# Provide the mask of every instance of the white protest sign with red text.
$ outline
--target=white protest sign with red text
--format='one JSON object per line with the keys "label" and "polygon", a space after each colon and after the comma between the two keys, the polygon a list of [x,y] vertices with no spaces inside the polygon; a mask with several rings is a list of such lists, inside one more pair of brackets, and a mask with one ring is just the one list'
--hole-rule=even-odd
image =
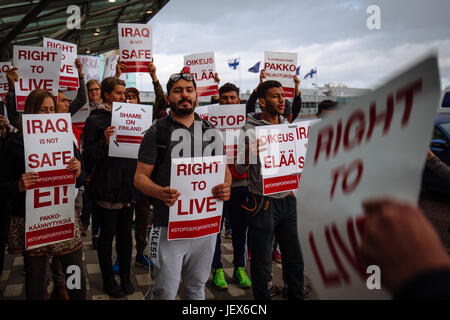
{"label": "white protest sign with red text", "polygon": [[264,64],[263,68],[266,74],[266,80],[274,80],[278,81],[282,84],[286,99],[287,98],[294,98],[295,89],[294,83],[294,79],[295,73],[297,66],[297,53],[271,52],[264,52]]}
{"label": "white protest sign with red text", "polygon": [[113,102],[111,125],[115,127],[115,133],[110,137],[109,150],[108,155],[112,157],[120,157],[137,159],[140,144],[146,131],[149,129],[152,124],[152,107],[147,105]]}
{"label": "white protest sign with red text", "polygon": [[233,163],[236,158],[237,152],[238,141],[240,130],[246,123],[246,104],[237,104],[235,105],[209,105],[207,113],[209,122],[218,129],[219,129],[222,134],[225,145],[225,149],[227,156],[227,163]]}
{"label": "white protest sign with red text", "polygon": [[389,295],[383,288],[376,290],[368,290],[367,279],[373,274],[368,272],[362,261],[359,251],[361,242],[363,222],[361,202],[367,199],[388,196],[416,203],[420,192],[422,172],[432,132],[440,91],[439,75],[436,56],[432,56],[423,60],[374,91],[351,102],[343,108],[314,125],[310,130],[309,144],[297,202],[299,238],[304,258],[305,266],[313,287],[320,299],[388,299]]}
{"label": "white protest sign with red text", "polygon": [[205,96],[212,96],[219,95],[218,86],[214,79],[215,69],[215,63],[214,52],[209,52],[207,53],[203,53],[195,54],[184,56],[184,65],[190,69],[190,73],[194,75],[197,87],[196,90],[200,97]]}
{"label": "white protest sign with red text", "polygon": [[16,103],[17,111],[23,111],[27,96],[35,89],[43,89],[51,92],[56,98],[58,94],[61,59],[61,49],[47,48],[28,46],[14,46],[13,61],[13,65],[18,68],[17,72],[18,76],[18,81],[15,85]]}
{"label": "white protest sign with red text", "polygon": [[296,126],[289,124],[281,124],[279,125],[274,125],[260,126],[256,127],[256,136],[260,143],[266,145],[266,150],[259,153],[259,158],[261,165],[261,174],[263,178],[263,189],[264,195],[273,194],[298,189],[298,175],[300,172],[297,162],[296,154],[295,131]]}
{"label": "white protest sign with red text", "polygon": [[66,170],[68,163],[73,156],[73,135],[71,125],[70,114],[66,113],[57,114],[22,114],[22,122],[24,142],[25,166],[25,172],[39,172],[38,182],[30,187],[26,192],[25,249],[30,249],[74,238],[75,209],[74,205],[75,185],[75,172],[70,172]]}
{"label": "white protest sign with red text", "polygon": [[220,227],[223,205],[223,201],[217,199],[213,196],[212,191],[213,187],[224,183],[225,171],[225,156],[211,156],[213,157],[183,158],[172,159],[171,176],[170,186],[178,190],[181,194],[176,202],[169,210],[168,240],[199,238],[220,232]]}
{"label": "white protest sign with red text", "polygon": [[61,63],[59,85],[61,87],[66,87],[79,88],[79,79],[78,70],[75,64],[75,60],[77,57],[77,46],[78,45],[58,40],[43,37],[43,47],[52,48],[59,48],[62,50],[61,57]]}
{"label": "white protest sign with red text", "polygon": [[[79,109],[71,118],[72,124],[77,128],[81,130],[83,130],[87,117],[90,115],[90,109],[88,101],[84,106]],[[63,92],[67,100],[68,100],[69,104],[74,100],[78,92],[77,90],[69,90]]]}
{"label": "white protest sign with red text", "polygon": [[78,58],[82,64],[83,66],[83,71],[85,82],[86,82],[92,79],[96,79],[96,80],[100,81],[100,60],[99,58],[95,56],[79,55]]}
{"label": "white protest sign with red text", "polygon": [[6,74],[9,70],[11,67],[11,63],[9,62],[0,62],[0,100],[6,101],[5,100],[5,96],[9,89],[9,86]]}
{"label": "white protest sign with red text", "polygon": [[148,72],[148,64],[152,61],[153,51],[152,47],[153,39],[150,24],[129,24],[119,23],[118,28],[120,56],[126,66],[122,73]]}

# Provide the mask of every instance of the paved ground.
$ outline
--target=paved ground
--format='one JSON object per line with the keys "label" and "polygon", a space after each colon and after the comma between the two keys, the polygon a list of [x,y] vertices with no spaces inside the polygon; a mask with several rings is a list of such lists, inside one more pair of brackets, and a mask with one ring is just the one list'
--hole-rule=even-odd
{"label": "paved ground", "polygon": [[[449,197],[430,193],[422,193],[420,199],[419,204],[428,218],[437,230],[442,241],[450,253],[450,235],[449,231],[450,223],[450,201]],[[206,286],[205,293],[206,299],[231,300],[249,300],[253,299],[252,293],[251,289],[244,290],[231,280],[233,269],[232,261],[233,257],[231,240],[222,236],[222,255],[225,274],[229,283],[228,289],[223,291],[214,289],[211,276]],[[13,256],[6,254],[4,271],[0,279],[0,299],[11,300],[18,300],[24,299],[24,287],[23,256]],[[103,292],[101,276],[96,251],[93,249],[89,235],[83,238],[84,244],[84,255],[83,259],[85,271],[87,275],[87,297],[91,300],[108,300],[111,298]],[[145,268],[134,266],[135,251],[133,251],[132,272],[133,275],[132,280],[137,291],[132,295],[127,296],[121,300],[136,300],[149,299],[150,295],[148,293],[153,283],[152,277]],[[272,266],[273,278],[273,283],[282,287],[282,277],[281,264],[273,262]],[[309,298],[310,300],[317,299],[317,295],[313,291]],[[51,282],[47,291],[51,293],[53,285]],[[307,276],[305,274],[305,284],[310,284]],[[281,295],[273,297],[273,299],[283,299]],[[249,275],[249,263],[246,268]],[[176,298],[180,299],[181,293]]]}
{"label": "paved ground", "polygon": [[[98,263],[97,252],[92,247],[90,234],[83,238],[84,250],[83,260],[85,271],[87,275],[87,298],[90,300],[141,300],[150,298],[149,290],[153,284],[152,273],[151,275],[148,270],[134,265],[134,258],[136,254],[135,247],[133,251],[132,270],[132,281],[136,290],[134,294],[125,297],[121,299],[110,298],[102,289],[102,283],[100,269]],[[222,256],[225,275],[229,285],[227,290],[216,290],[213,285],[211,276],[206,286],[205,295],[207,300],[252,300],[253,298],[251,289],[242,290],[238,284],[232,281],[233,266],[232,263],[233,257],[231,239],[226,239],[222,234]],[[0,280],[0,299],[11,300],[25,300],[24,287],[23,257],[6,254],[4,271]],[[282,279],[281,264],[274,261],[272,265],[273,281],[276,285],[282,287]],[[50,283],[48,290],[50,296],[53,287],[53,283]],[[272,297],[274,299],[282,299],[281,295]],[[182,295],[180,291],[176,298],[179,299]],[[249,276],[249,262],[246,267]],[[315,295],[313,292],[309,298],[313,299]]]}

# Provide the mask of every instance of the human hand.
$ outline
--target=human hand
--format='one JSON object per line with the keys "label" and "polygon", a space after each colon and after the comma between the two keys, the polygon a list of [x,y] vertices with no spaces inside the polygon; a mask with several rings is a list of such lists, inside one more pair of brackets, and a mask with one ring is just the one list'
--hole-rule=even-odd
{"label": "human hand", "polygon": [[220,83],[220,79],[217,72],[214,74],[214,80],[216,83]]}
{"label": "human hand", "polygon": [[75,65],[78,71],[79,77],[82,78],[83,78],[84,74],[83,76],[83,65],[79,59],[77,57],[75,60]]}
{"label": "human hand", "polygon": [[115,126],[111,126],[107,128],[106,128],[104,132],[105,138],[106,138],[106,142],[109,146],[109,141],[110,137],[114,134],[115,130]]}
{"label": "human hand", "polygon": [[158,80],[156,74],[156,67],[153,63],[153,62],[154,61],[150,62],[148,67],[148,71],[154,83],[155,82]]}
{"label": "human hand", "polygon": [[179,191],[169,186],[165,187],[161,187],[158,193],[158,198],[163,201],[166,206],[170,207],[174,205],[178,198],[181,194]]}
{"label": "human hand", "polygon": [[116,72],[115,77],[118,78],[119,78],[122,73],[123,70],[126,69],[126,65],[125,65],[124,61],[120,60],[118,60],[116,66]]}
{"label": "human hand", "polygon": [[39,174],[36,172],[26,172],[28,173],[23,173],[20,180],[19,181],[18,188],[19,192],[23,192],[25,191],[31,186],[38,182]]}
{"label": "human hand", "polygon": [[220,200],[225,201],[229,200],[231,191],[231,188],[229,183],[224,182],[224,183],[221,184],[216,186],[212,189],[212,192],[215,197]]}
{"label": "human hand", "polygon": [[374,264],[380,267],[382,275],[381,279],[383,283],[391,292],[395,292],[410,279],[428,270],[444,268],[450,268],[450,259],[436,232],[419,208],[411,204],[405,203],[389,198],[366,200],[362,204],[365,216],[363,237],[360,249],[363,260],[369,265]]}
{"label": "human hand", "polygon": [[294,79],[295,88],[296,87],[298,87],[300,83],[300,80],[296,74],[293,79]]}
{"label": "human hand", "polygon": [[427,151],[427,160],[429,160],[435,156],[435,155],[429,148]]}
{"label": "human hand", "polygon": [[266,74],[264,69],[263,68],[260,72],[260,83],[262,83],[266,77]]}
{"label": "human hand", "polygon": [[80,176],[81,172],[81,162],[77,159],[74,156],[68,163],[68,164],[66,168],[69,171],[75,171],[76,176],[77,178]]}

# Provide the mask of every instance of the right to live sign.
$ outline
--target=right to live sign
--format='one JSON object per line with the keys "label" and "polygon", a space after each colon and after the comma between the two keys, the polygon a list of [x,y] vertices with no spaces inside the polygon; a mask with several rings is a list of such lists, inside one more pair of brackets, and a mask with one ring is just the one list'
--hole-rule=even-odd
{"label": "right to live sign", "polygon": [[13,65],[18,68],[18,81],[15,86],[16,104],[17,111],[23,112],[26,99],[31,92],[36,89],[43,89],[51,92],[56,98],[58,94],[61,60],[61,49],[57,48],[47,48],[28,46],[13,46]]}
{"label": "right to live sign", "polygon": [[176,203],[169,209],[168,240],[199,238],[220,232],[220,227],[223,205],[223,201],[216,199],[212,192],[213,187],[224,183],[226,161],[225,156],[211,156],[209,157],[183,158],[172,159],[171,176],[170,185],[181,193]]}
{"label": "right to live sign", "polygon": [[27,250],[74,238],[75,211],[74,206],[75,184],[75,173],[67,171],[66,167],[73,156],[73,142],[70,113],[60,113],[58,114],[26,114],[22,115],[25,161],[25,172],[39,172],[38,182],[30,187],[26,192],[25,246]]}
{"label": "right to live sign", "polygon": [[359,252],[363,229],[363,219],[361,202],[367,199],[388,196],[411,202],[417,203],[420,190],[422,172],[429,143],[431,138],[435,116],[440,94],[440,87],[437,60],[436,56],[429,56],[371,93],[357,99],[315,125],[311,129],[308,148],[297,201],[299,238],[305,262],[305,268],[320,299],[389,299],[389,294],[383,290],[370,290],[367,284],[368,274]]}

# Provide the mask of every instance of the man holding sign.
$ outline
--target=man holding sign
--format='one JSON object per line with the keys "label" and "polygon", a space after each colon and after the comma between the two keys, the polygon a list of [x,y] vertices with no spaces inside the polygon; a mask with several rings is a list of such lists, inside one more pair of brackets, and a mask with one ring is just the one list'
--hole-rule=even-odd
{"label": "man holding sign", "polygon": [[[214,135],[214,140],[221,135],[209,122],[200,118],[194,111],[198,97],[194,77],[188,73],[178,73],[172,75],[167,84],[167,92],[166,101],[171,107],[170,115],[157,121],[145,135],[140,147],[135,178],[135,185],[138,190],[154,199],[154,220],[150,238],[151,258],[155,266],[155,282],[152,292],[152,299],[174,300],[178,289],[181,276],[183,273],[184,299],[204,299],[204,288],[209,275],[218,228],[212,233],[202,234],[203,237],[169,241],[169,208],[177,204],[180,213],[186,213],[180,207],[179,197],[183,195],[170,185],[170,177],[176,172],[171,172],[172,158],[179,158],[182,151],[181,158],[203,157],[210,142],[203,139],[210,140]],[[206,198],[212,207],[217,200],[228,201],[230,194],[231,176],[227,168],[225,174],[225,182],[215,186],[211,189],[212,197]],[[223,155],[223,144],[219,143],[218,147],[211,151],[210,156]],[[199,170],[197,169],[180,171],[191,175]],[[214,168],[214,166],[202,165],[200,169]],[[196,210],[196,215],[204,214],[203,210]],[[186,146],[186,140],[189,148],[180,148],[180,144]],[[209,172],[209,174],[220,174],[218,168],[217,172]],[[188,210],[187,215],[191,215],[193,210]],[[210,137],[206,139],[208,133],[213,133]],[[181,135],[182,143],[178,142]],[[208,203],[202,207],[208,208]],[[198,164],[194,163],[192,168]]]}
{"label": "man holding sign", "polygon": [[243,127],[239,139],[238,157],[236,167],[236,171],[241,174],[248,171],[249,191],[248,201],[245,207],[249,214],[249,245],[252,256],[251,263],[251,275],[254,298],[258,300],[267,299],[271,297],[268,287],[270,272],[272,245],[272,239],[274,235],[279,243],[283,258],[282,262],[288,289],[288,299],[303,299],[303,259],[297,239],[297,224],[296,199],[291,191],[264,196],[261,174],[261,163],[257,158],[259,153],[265,149],[256,138],[255,127],[265,125],[280,124],[286,121],[282,116],[285,108],[285,100],[282,85],[276,81],[265,81],[258,88],[259,104],[264,112],[249,114],[247,124]]}

